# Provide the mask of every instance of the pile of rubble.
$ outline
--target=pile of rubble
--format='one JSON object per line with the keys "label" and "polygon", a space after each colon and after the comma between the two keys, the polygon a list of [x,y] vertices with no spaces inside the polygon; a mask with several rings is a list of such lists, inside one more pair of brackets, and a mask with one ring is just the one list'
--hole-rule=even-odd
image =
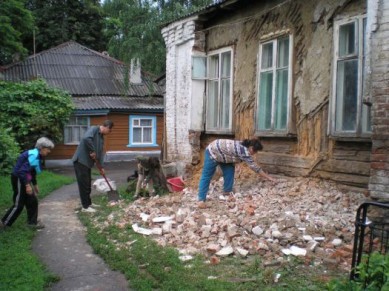
{"label": "pile of rubble", "polygon": [[211,261],[223,256],[236,255],[244,257],[259,254],[267,264],[281,262],[290,255],[303,256],[318,263],[329,261],[335,264],[342,263],[349,266],[352,249],[355,216],[358,206],[366,199],[361,193],[340,191],[333,182],[312,178],[282,178],[276,184],[256,179],[237,179],[234,194],[227,197],[222,195],[222,177],[217,181],[212,181],[207,201],[208,209],[197,209],[197,192],[195,188],[189,187],[180,192],[160,197],[142,198],[131,203],[119,202],[120,210],[111,214],[107,222],[122,227],[130,226],[137,232],[151,237],[161,245],[176,247],[182,254],[182,260],[189,259],[193,254],[202,253],[211,257]]}

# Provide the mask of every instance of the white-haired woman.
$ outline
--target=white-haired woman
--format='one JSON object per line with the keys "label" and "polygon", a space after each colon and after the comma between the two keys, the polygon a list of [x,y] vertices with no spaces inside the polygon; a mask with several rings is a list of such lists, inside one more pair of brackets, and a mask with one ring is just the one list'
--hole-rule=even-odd
{"label": "white-haired woman", "polygon": [[11,183],[13,191],[13,204],[6,213],[1,220],[0,228],[3,228],[7,226],[11,226],[20,214],[25,206],[27,211],[27,224],[33,228],[39,229],[44,227],[42,224],[38,223],[38,200],[36,196],[39,192],[36,175],[42,172],[41,167],[42,157],[47,156],[54,147],[54,144],[49,138],[43,137],[37,140],[35,147],[36,148],[25,151],[21,154],[19,156],[11,174]]}

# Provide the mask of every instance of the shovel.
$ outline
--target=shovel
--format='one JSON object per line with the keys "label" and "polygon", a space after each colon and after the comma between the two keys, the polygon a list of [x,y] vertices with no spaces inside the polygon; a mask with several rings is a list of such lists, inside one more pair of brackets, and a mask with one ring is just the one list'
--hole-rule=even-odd
{"label": "shovel", "polygon": [[97,159],[95,159],[96,165],[99,170],[101,175],[103,176],[106,182],[110,189],[111,190],[107,192],[108,200],[109,202],[114,201],[118,201],[120,199],[119,195],[117,191],[112,189],[112,187],[109,182],[102,170],[103,169],[101,165],[100,164]]}

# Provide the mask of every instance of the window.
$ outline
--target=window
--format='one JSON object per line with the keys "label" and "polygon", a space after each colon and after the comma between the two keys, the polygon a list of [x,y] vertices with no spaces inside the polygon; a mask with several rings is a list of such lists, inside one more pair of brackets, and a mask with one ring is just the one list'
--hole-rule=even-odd
{"label": "window", "polygon": [[265,135],[268,133],[284,134],[288,133],[290,125],[291,91],[291,68],[292,38],[288,35],[260,44],[259,52],[258,93],[256,120],[256,130]]}
{"label": "window", "polygon": [[360,17],[345,21],[339,21],[335,23],[334,38],[334,46],[335,50],[334,61],[334,71],[332,109],[331,130],[333,136],[342,136],[361,137],[370,135],[371,131],[370,114],[370,107],[363,104],[363,94],[364,74],[363,70],[365,61],[365,40],[366,18]]}
{"label": "window", "polygon": [[206,68],[207,58],[202,56],[193,56],[192,59],[192,79],[206,79]]}
{"label": "window", "polygon": [[208,132],[223,133],[231,133],[232,131],[232,78],[232,51],[230,50],[225,50],[215,53],[210,54],[207,59],[207,73],[208,71],[207,80],[207,89],[206,112],[206,129]]}
{"label": "window", "polygon": [[130,116],[130,142],[129,146],[137,147],[142,146],[157,146],[156,141],[156,116],[137,116],[133,115],[135,116]]}
{"label": "window", "polygon": [[89,117],[85,116],[71,116],[69,122],[65,125],[64,130],[64,144],[78,144],[82,140],[81,139],[87,130],[89,126]]}

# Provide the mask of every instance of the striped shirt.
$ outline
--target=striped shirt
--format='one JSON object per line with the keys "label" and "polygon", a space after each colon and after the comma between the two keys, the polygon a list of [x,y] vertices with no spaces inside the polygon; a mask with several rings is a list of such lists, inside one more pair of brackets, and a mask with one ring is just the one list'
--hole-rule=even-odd
{"label": "striped shirt", "polygon": [[231,140],[227,139],[217,139],[208,145],[207,149],[209,152],[212,159],[220,163],[236,163],[245,162],[251,169],[257,173],[260,173],[261,169],[254,161],[248,150],[249,149],[242,145],[240,141]]}

